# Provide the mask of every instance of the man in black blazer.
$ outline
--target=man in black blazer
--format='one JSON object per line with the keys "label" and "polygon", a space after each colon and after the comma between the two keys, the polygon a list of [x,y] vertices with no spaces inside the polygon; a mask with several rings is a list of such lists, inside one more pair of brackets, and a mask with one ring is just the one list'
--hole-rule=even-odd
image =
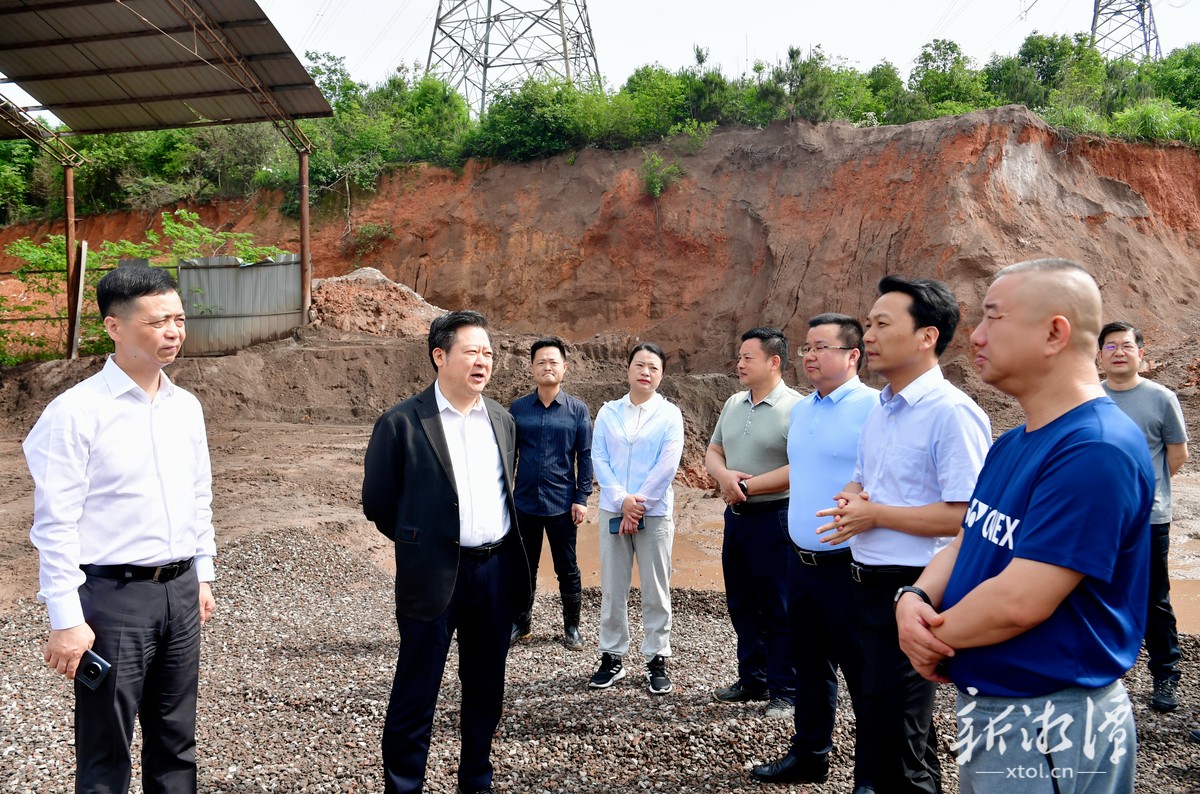
{"label": "man in black blazer", "polygon": [[459,794],[492,793],[491,742],[502,713],[505,665],[515,604],[528,602],[532,589],[519,535],[512,489],[516,430],[508,411],[482,394],[492,372],[493,354],[484,316],[474,311],[455,311],[433,320],[428,334],[429,356],[438,374],[434,385],[388,410],[376,423],[366,453],[362,498],[365,516],[396,544],[396,616],[401,642],[382,740],[386,793],[422,791],[436,701],[452,636],[457,631],[461,688],[461,750],[458,777]]}

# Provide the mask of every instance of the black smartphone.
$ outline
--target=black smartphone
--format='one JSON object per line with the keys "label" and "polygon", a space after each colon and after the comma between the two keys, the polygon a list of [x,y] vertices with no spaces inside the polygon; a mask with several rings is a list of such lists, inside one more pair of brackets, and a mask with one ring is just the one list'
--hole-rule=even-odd
{"label": "black smartphone", "polygon": [[92,690],[96,690],[107,675],[111,667],[110,663],[105,660],[89,648],[82,657],[76,670],[76,679]]}
{"label": "black smartphone", "polygon": [[[611,534],[619,534],[622,520],[622,516],[616,516],[610,520],[609,530]],[[644,518],[638,520],[637,530],[645,530],[645,525]]]}

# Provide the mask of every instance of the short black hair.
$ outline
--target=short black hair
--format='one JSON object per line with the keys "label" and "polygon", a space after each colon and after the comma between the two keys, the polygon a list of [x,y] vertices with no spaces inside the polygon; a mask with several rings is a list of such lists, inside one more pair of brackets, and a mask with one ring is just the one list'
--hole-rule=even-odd
{"label": "short black hair", "polygon": [[785,367],[787,363],[788,351],[788,341],[781,330],[773,327],[755,327],[744,333],[741,337],[742,342],[752,339],[758,339],[767,357],[779,356],[781,360],[781,367]]}
{"label": "short black hair", "polygon": [[894,275],[889,275],[880,280],[878,289],[881,296],[893,292],[898,292],[908,295],[912,300],[909,312],[914,322],[914,330],[932,326],[938,330],[939,336],[935,346],[935,354],[940,357],[952,340],[961,316],[958,300],[945,283],[931,279],[907,279]]}
{"label": "short black hair", "polygon": [[565,343],[559,337],[544,337],[534,342],[530,349],[530,359],[532,363],[538,351],[544,348],[551,347],[557,348],[565,361],[567,357],[567,353]]}
{"label": "short black hair", "polygon": [[647,351],[659,357],[661,364],[663,373],[665,374],[666,368],[666,358],[662,349],[656,344],[649,342],[641,342],[633,347],[629,354],[628,358],[627,365],[631,365],[634,357],[639,351]]}
{"label": "short black hair", "polygon": [[1142,332],[1137,328],[1131,324],[1125,321],[1113,321],[1103,326],[1098,337],[1098,349],[1103,349],[1104,341],[1109,334],[1114,333],[1133,332],[1136,344],[1139,349],[1144,348],[1144,342]]}
{"label": "short black hair", "polygon": [[448,353],[455,342],[458,329],[465,327],[478,327],[486,330],[488,326],[486,318],[481,313],[471,310],[460,310],[444,314],[434,319],[430,326],[428,337],[429,358],[436,372],[437,366],[433,356],[434,350],[439,348]]}
{"label": "short black hair", "polygon": [[101,317],[116,316],[128,310],[134,301],[142,297],[160,295],[178,291],[178,285],[174,278],[164,268],[133,266],[119,268],[109,271],[99,282],[96,289],[97,301]]}
{"label": "short black hair", "polygon": [[838,338],[843,346],[859,350],[860,356],[856,365],[860,371],[865,364],[866,358],[862,324],[855,318],[839,313],[822,313],[807,320],[809,329],[824,325],[835,325],[839,327]]}

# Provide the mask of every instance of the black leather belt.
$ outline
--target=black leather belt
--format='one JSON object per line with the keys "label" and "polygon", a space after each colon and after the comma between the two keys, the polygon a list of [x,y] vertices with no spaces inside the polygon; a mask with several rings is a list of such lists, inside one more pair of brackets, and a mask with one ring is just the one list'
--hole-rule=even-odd
{"label": "black leather belt", "polygon": [[191,569],[193,565],[193,559],[187,559],[156,567],[150,566],[118,565],[97,565],[93,564],[81,565],[80,569],[86,574],[102,578],[125,580],[148,580],[161,583],[171,581]]}
{"label": "black leather belt", "polygon": [[922,566],[876,565],[867,565],[852,561],[850,565],[851,578],[856,582],[897,582],[901,583],[915,581],[924,569]]}
{"label": "black leather belt", "polygon": [[729,505],[729,509],[734,515],[741,516],[763,515],[764,514],[774,513],[788,508],[789,502],[788,498],[757,502],[743,502],[733,505]]}
{"label": "black leather belt", "polygon": [[846,564],[849,560],[851,552],[849,548],[823,551],[813,551],[801,548],[792,542],[793,550],[802,563],[809,566],[818,566],[832,564]]}
{"label": "black leather belt", "polygon": [[502,549],[507,539],[507,534],[506,537],[492,543],[473,547],[461,547],[460,550],[463,557],[476,561],[485,561],[499,553]]}

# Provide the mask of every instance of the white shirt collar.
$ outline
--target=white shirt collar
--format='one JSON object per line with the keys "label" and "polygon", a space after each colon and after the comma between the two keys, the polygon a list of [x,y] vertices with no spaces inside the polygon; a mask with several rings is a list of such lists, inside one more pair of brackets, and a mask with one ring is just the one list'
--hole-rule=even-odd
{"label": "white shirt collar", "polygon": [[440,388],[440,384],[435,380],[434,386],[436,403],[440,412],[448,410],[463,416],[473,411],[480,411],[484,410],[484,404],[482,398],[477,396],[476,400],[466,413],[461,412],[451,404],[445,396]]}
{"label": "white shirt collar", "polygon": [[[136,389],[144,397],[146,392],[116,363],[114,356],[109,355],[101,372],[102,377],[112,397],[117,397]],[[159,370],[160,381],[158,395],[168,399],[174,393],[174,387],[172,382],[163,370]]]}
{"label": "white shirt collar", "polygon": [[628,392],[620,399],[626,409],[632,409],[639,408],[644,410],[648,413],[653,413],[658,407],[664,399],[660,393],[656,392],[647,400],[639,405],[633,404],[630,398],[630,394]]}

